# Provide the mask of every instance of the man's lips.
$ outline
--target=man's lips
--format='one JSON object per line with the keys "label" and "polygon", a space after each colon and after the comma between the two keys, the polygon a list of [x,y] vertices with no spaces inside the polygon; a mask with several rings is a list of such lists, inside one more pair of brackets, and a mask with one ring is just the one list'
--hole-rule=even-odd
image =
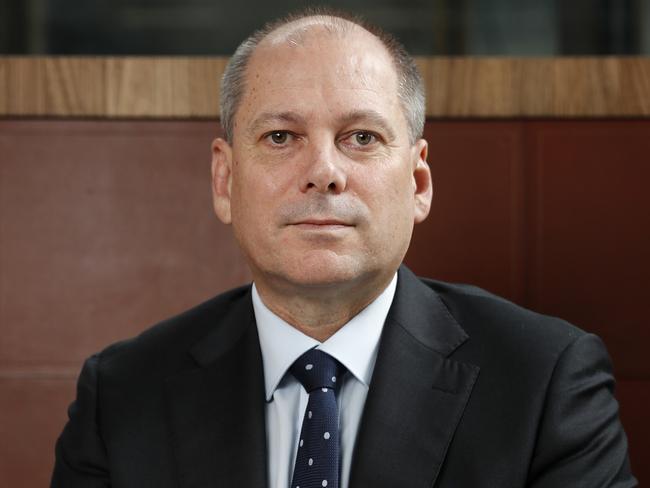
{"label": "man's lips", "polygon": [[334,230],[348,228],[354,226],[351,223],[337,219],[325,218],[324,219],[318,218],[309,218],[290,223],[289,225],[295,227],[306,230]]}

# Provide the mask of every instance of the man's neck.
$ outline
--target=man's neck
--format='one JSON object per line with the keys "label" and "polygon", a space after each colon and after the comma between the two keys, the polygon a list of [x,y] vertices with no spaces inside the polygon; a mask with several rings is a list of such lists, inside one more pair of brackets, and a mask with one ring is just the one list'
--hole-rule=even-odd
{"label": "man's neck", "polygon": [[264,304],[274,313],[296,329],[320,342],[324,342],[379,296],[386,288],[391,281],[394,275],[388,275],[364,284],[356,283],[352,284],[344,283],[316,288],[286,287],[281,288],[268,285],[264,280],[255,279],[256,288]]}

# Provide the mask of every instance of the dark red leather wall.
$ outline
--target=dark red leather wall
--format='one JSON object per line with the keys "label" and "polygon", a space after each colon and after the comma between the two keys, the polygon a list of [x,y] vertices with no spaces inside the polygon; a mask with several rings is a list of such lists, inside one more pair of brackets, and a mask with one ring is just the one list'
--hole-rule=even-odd
{"label": "dark red leather wall", "polygon": [[[74,396],[75,379],[83,358],[110,342],[135,334],[149,325],[247,279],[249,275],[230,234],[212,215],[209,179],[209,143],[219,127],[216,122],[0,120],[0,439],[0,486],[47,486],[53,459],[53,443],[65,420],[65,409]],[[645,359],[650,332],[646,324],[645,304],[650,282],[650,193],[645,189],[650,177],[650,120],[648,121],[428,121],[426,129],[434,182],[434,206],[429,220],[417,227],[406,262],[419,274],[455,281],[472,282],[538,311],[559,315],[604,338],[613,357],[623,420],[628,433],[635,472],[641,480],[650,479],[650,469],[642,462],[650,447],[650,363]]]}

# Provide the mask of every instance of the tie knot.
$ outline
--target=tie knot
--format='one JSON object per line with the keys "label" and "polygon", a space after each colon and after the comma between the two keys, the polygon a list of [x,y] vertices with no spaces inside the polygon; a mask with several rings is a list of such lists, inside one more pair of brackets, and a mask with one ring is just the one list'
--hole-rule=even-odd
{"label": "tie knot", "polygon": [[290,369],[295,378],[300,382],[308,393],[319,388],[324,388],[337,390],[340,383],[340,377],[345,373],[345,368],[341,363],[331,356],[324,352],[316,349],[311,349],[299,357],[293,364]]}

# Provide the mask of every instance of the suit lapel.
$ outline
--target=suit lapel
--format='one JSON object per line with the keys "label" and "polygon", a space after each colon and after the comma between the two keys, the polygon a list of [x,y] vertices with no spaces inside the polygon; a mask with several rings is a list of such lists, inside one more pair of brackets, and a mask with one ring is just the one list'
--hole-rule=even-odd
{"label": "suit lapel", "polygon": [[263,367],[249,292],[246,298],[239,301],[210,334],[192,348],[191,355],[200,366],[167,379],[166,388],[169,421],[171,427],[173,448],[177,458],[179,483],[184,488],[248,486],[266,487],[266,434],[265,429]]}
{"label": "suit lapel", "polygon": [[350,488],[407,486],[411,488],[431,488],[438,476],[448,448],[468,400],[479,370],[476,366],[451,360],[448,356],[467,339],[467,335],[451,316],[439,297],[403,266],[399,272],[398,286],[393,304],[387,318],[356,444],[350,480]]}

